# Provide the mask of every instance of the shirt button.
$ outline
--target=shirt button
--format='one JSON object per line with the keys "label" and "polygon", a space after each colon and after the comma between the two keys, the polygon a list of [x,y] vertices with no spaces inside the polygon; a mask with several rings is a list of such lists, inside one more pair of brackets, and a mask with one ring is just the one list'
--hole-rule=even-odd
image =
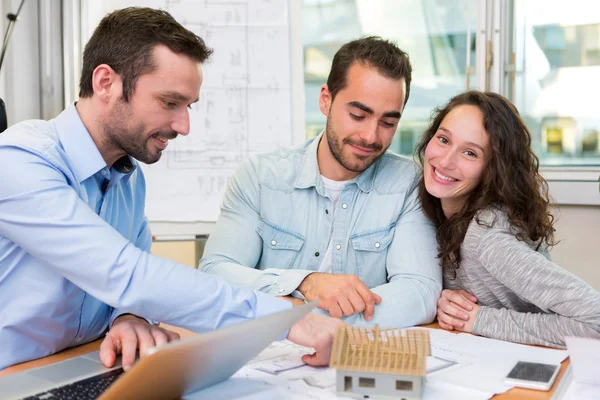
{"label": "shirt button", "polygon": [[271,243],[272,246],[274,246],[278,243],[274,240],[272,240]]}
{"label": "shirt button", "polygon": [[376,242],[375,245],[376,248],[379,248],[380,247],[380,243],[378,242]]}
{"label": "shirt button", "polygon": [[329,213],[327,208],[326,210],[325,208],[325,213],[328,214]]}
{"label": "shirt button", "polygon": [[341,245],[337,244],[339,245],[336,245],[336,249],[339,250],[341,249]]}
{"label": "shirt button", "polygon": [[77,337],[75,340],[76,343],[79,343],[83,340],[82,339],[81,337]]}
{"label": "shirt button", "polygon": [[318,257],[319,257],[320,253],[319,252],[315,252],[315,256]]}
{"label": "shirt button", "polygon": [[343,205],[342,203],[342,208],[345,209],[347,209],[348,206],[345,202]]}
{"label": "shirt button", "polygon": [[280,289],[279,292],[279,293],[283,293],[284,291],[284,289]]}
{"label": "shirt button", "polygon": [[102,170],[101,173],[103,176],[106,176],[107,172],[104,170]]}

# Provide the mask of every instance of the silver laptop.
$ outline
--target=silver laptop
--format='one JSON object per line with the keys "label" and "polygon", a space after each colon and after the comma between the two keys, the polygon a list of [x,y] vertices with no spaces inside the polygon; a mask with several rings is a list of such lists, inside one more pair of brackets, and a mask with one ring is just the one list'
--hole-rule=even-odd
{"label": "silver laptop", "polygon": [[[119,363],[112,368],[105,368],[100,361],[98,352],[92,353],[47,366],[30,370],[0,378],[0,398],[5,400],[27,398],[48,400],[60,398],[76,398],[80,390],[84,398],[94,398],[99,395],[93,391],[103,390],[100,400],[157,399],[175,399],[185,394],[191,393],[227,379],[270,344],[279,338],[298,321],[315,307],[318,302],[313,302],[301,306],[215,331],[190,337],[153,348],[147,356],[137,362],[132,369],[123,374]],[[102,386],[109,385],[105,391]]]}

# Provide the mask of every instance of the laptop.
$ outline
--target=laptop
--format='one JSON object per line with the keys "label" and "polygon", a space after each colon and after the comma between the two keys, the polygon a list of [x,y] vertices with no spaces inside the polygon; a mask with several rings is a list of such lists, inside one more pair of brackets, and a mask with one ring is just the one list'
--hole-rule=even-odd
{"label": "laptop", "polygon": [[138,361],[130,371],[124,373],[119,363],[111,368],[105,368],[100,361],[98,352],[88,354],[43,367],[26,371],[0,378],[0,398],[5,400],[20,399],[40,399],[47,400],[81,398],[97,398],[101,400],[158,399],[176,399],[227,379],[274,341],[278,339],[289,329],[316,306],[317,301],[211,332],[193,336],[152,348],[147,356]]}

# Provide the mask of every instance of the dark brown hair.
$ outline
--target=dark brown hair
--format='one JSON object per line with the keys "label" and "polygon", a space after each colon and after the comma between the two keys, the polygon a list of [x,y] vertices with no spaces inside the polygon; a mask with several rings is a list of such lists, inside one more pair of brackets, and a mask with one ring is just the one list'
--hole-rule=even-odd
{"label": "dark brown hair", "polygon": [[338,92],[347,86],[347,73],[352,64],[357,61],[369,66],[375,67],[380,74],[395,80],[405,79],[406,87],[405,100],[404,105],[408,100],[409,96],[412,70],[408,54],[398,48],[396,44],[392,42],[376,36],[367,36],[344,44],[336,53],[333,58],[332,65],[327,81],[329,91],[333,100]]}
{"label": "dark brown hair", "polygon": [[107,64],[117,73],[121,75],[123,83],[123,97],[126,103],[134,92],[137,80],[141,75],[152,72],[156,67],[153,57],[153,51],[156,45],[164,45],[175,53],[183,54],[201,63],[207,60],[212,53],[212,49],[208,48],[202,38],[182,26],[167,11],[138,7],[130,7],[115,11],[105,16],[101,21],[84,49],[79,98],[89,97],[93,96],[92,75],[96,67],[102,64]]}
{"label": "dark brown hair", "polygon": [[443,213],[440,200],[427,192],[422,176],[419,183],[419,196],[424,212],[434,223],[437,229],[437,239],[441,264],[445,268],[454,270],[460,266],[461,257],[460,248],[471,220],[477,217],[477,212],[490,207],[495,207],[505,210],[519,240],[531,240],[539,246],[544,242],[549,246],[554,245],[553,217],[550,213],[547,183],[538,172],[539,162],[531,147],[531,134],[514,105],[506,98],[496,93],[490,92],[469,91],[453,97],[443,108],[436,108],[432,115],[432,121],[415,150],[415,155],[423,166],[425,150],[429,142],[435,135],[442,121],[451,110],[462,105],[470,105],[478,107],[483,115],[483,126],[489,137],[491,156],[484,170],[481,183],[470,193],[461,210],[447,218]]}

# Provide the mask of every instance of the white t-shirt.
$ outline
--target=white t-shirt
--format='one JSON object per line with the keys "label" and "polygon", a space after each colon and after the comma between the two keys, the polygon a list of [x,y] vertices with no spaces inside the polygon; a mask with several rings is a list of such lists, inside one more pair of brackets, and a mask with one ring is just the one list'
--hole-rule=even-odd
{"label": "white t-shirt", "polygon": [[[332,201],[332,219],[335,218],[335,212],[337,205],[341,192],[345,186],[348,181],[335,181],[327,178],[321,175],[324,185]],[[330,232],[330,237],[327,249],[322,262],[319,268],[319,272],[331,273],[332,248],[332,244],[333,232]]]}

